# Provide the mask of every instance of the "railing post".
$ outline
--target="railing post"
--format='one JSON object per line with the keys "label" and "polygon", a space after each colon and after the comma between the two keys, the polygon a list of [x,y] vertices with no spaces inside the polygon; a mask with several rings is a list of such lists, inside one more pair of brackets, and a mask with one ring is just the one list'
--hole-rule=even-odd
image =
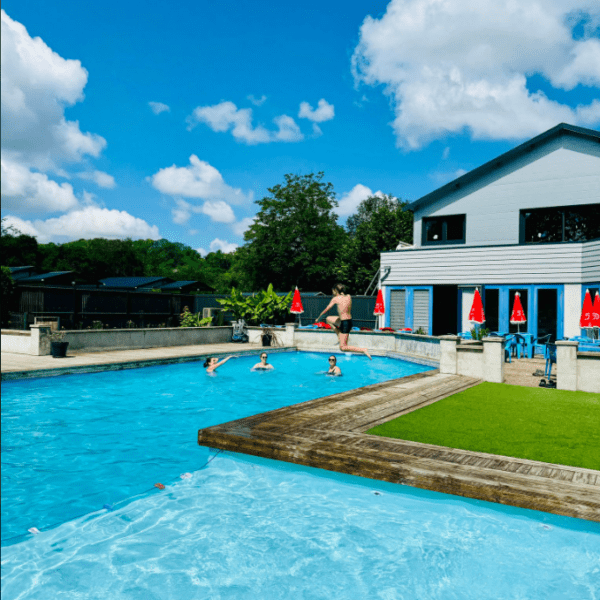
{"label": "railing post", "polygon": [[456,375],[457,373],[457,345],[459,338],[458,336],[450,335],[440,336],[440,373]]}
{"label": "railing post", "polygon": [[483,340],[483,358],[484,372],[482,378],[485,381],[500,383],[504,383],[504,368],[505,362],[504,358],[505,350],[505,339],[502,337],[485,337]]}
{"label": "railing post", "polygon": [[556,367],[557,373],[557,389],[577,391],[577,352],[579,343],[575,341],[556,341],[557,357]]}

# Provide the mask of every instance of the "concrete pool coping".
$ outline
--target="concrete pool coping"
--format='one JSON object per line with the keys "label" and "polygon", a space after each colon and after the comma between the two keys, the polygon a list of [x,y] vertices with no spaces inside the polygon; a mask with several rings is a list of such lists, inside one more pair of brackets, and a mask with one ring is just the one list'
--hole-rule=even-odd
{"label": "concrete pool coping", "polygon": [[[200,445],[253,455],[447,493],[600,522],[600,471],[564,466],[379,437],[364,433],[373,426],[477,384],[479,380],[458,376],[442,375],[435,370],[310,401],[201,430],[197,436]],[[67,359],[2,353],[2,381],[197,361],[209,355],[254,355],[265,349],[257,344],[223,344],[70,354]],[[435,362],[388,352],[375,352],[374,355],[392,356],[434,366]],[[268,354],[295,351],[296,347],[269,347]],[[335,352],[336,347],[310,351]]]}

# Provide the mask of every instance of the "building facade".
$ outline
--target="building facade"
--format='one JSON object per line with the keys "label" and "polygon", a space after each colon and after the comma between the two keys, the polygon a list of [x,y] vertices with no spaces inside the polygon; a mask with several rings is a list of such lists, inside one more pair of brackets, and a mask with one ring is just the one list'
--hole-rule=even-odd
{"label": "building facade", "polygon": [[480,288],[486,313],[486,327],[493,331],[512,332],[518,329],[509,323],[515,292],[520,293],[527,320],[519,329],[539,337],[550,333],[554,340],[581,335],[579,320],[585,289],[600,289],[600,131],[561,124],[411,203],[414,214],[414,246],[382,254],[380,283],[386,303],[385,325],[396,329],[407,327],[433,335],[455,333],[472,328],[468,318],[475,288]]}

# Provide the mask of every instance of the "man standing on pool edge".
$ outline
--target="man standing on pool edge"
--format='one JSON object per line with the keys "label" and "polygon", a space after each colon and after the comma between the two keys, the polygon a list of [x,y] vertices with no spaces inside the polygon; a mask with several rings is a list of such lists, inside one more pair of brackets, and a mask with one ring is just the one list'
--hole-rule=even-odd
{"label": "man standing on pool edge", "polygon": [[363,352],[370,360],[371,356],[366,348],[362,348],[351,346],[347,344],[350,331],[352,327],[352,319],[351,312],[352,300],[350,295],[346,293],[346,287],[342,284],[338,283],[333,287],[332,292],[334,296],[329,304],[319,315],[315,321],[315,323],[319,321],[322,315],[326,313],[336,304],[339,317],[332,316],[328,316],[326,320],[332,327],[338,336],[341,351]]}

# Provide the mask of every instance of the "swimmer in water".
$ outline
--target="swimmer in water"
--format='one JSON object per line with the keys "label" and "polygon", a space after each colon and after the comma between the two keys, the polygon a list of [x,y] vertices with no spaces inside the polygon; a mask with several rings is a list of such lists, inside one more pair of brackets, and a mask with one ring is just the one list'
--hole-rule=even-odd
{"label": "swimmer in water", "polygon": [[352,317],[351,313],[352,299],[350,295],[346,293],[346,287],[342,284],[336,284],[332,290],[334,296],[328,306],[320,313],[315,322],[318,322],[322,315],[329,311],[336,304],[339,316],[329,316],[325,319],[332,327],[338,336],[341,351],[363,352],[370,360],[371,356],[367,349],[348,345],[349,334],[352,328]]}
{"label": "swimmer in water", "polygon": [[235,356],[229,356],[220,361],[215,357],[209,357],[205,360],[204,365],[207,373],[211,373],[215,371],[219,367],[232,358],[235,358]]}
{"label": "swimmer in water", "polygon": [[274,369],[273,365],[267,363],[267,354],[263,352],[260,356],[260,362],[256,364],[252,367],[252,370],[269,370]]}
{"label": "swimmer in water", "polygon": [[327,375],[340,376],[342,375],[341,369],[337,365],[337,360],[335,356],[331,355],[328,360],[329,362],[329,370],[327,371]]}

